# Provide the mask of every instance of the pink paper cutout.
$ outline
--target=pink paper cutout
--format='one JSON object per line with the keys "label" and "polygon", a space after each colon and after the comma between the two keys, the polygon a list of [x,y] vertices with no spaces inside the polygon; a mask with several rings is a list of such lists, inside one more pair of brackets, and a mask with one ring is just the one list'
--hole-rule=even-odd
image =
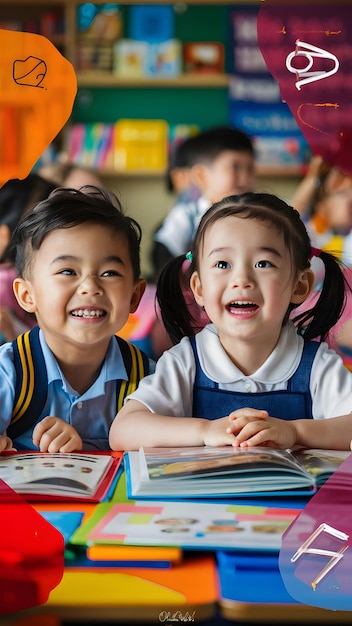
{"label": "pink paper cutout", "polygon": [[[352,610],[352,517],[351,513],[352,491],[352,455],[350,455],[311,499],[300,514],[283,534],[282,545],[279,556],[279,568],[283,581],[288,592],[296,601],[305,604],[333,610]],[[342,556],[314,587],[314,582],[319,574],[328,563],[330,556],[305,553],[293,561],[296,554],[319,528],[322,523],[337,532],[320,532],[310,546],[313,550],[330,551],[336,553],[341,551]]]}
{"label": "pink paper cutout", "polygon": [[110,534],[103,532],[108,523],[121,513],[142,514],[148,514],[152,515],[161,514],[163,510],[163,506],[147,505],[149,504],[135,506],[134,504],[124,503],[119,504],[115,504],[106,514],[103,518],[91,531],[88,536],[89,539],[95,540],[103,538],[106,540],[114,540],[122,542],[125,538],[125,535],[116,535],[116,533]]}
{"label": "pink paper cutout", "polygon": [[301,131],[314,154],[322,156],[328,164],[338,167],[347,174],[352,174],[352,161],[350,151],[352,136],[352,76],[351,72],[352,42],[352,6],[345,3],[317,4],[286,2],[274,0],[266,0],[260,7],[258,15],[258,43],[267,66],[275,80],[279,83],[282,100],[287,103]]}

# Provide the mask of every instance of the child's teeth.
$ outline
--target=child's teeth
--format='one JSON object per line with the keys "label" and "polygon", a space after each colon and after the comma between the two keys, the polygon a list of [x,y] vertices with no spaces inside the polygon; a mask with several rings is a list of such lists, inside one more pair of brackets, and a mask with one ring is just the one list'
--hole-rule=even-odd
{"label": "child's teeth", "polygon": [[84,309],[86,310],[79,310],[74,313],[74,315],[82,317],[98,317],[102,315],[102,312],[94,309],[92,310],[88,309]]}

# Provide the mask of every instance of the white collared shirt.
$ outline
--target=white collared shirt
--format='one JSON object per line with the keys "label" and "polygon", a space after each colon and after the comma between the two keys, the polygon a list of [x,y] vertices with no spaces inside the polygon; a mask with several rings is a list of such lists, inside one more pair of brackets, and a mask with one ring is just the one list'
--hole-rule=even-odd
{"label": "white collared shirt", "polygon": [[[283,390],[287,388],[287,382],[292,376],[300,363],[304,342],[302,337],[298,336],[293,324],[290,320],[284,327],[276,346],[268,358],[258,370],[249,376],[245,376],[231,360],[221,346],[215,326],[211,323],[195,336],[201,367],[209,378],[219,384],[219,388],[232,391],[251,393]],[[155,374],[148,376],[141,381],[138,388],[128,399],[135,399],[147,406],[151,411],[162,415],[179,416],[192,416],[193,388],[195,373],[195,364],[193,352],[189,339],[185,337],[180,343],[164,353],[157,362]],[[312,398],[313,414],[314,419],[323,419],[349,413],[352,409],[352,374],[344,367],[341,357],[328,348],[327,344],[321,343],[313,363],[310,381],[310,389]]]}

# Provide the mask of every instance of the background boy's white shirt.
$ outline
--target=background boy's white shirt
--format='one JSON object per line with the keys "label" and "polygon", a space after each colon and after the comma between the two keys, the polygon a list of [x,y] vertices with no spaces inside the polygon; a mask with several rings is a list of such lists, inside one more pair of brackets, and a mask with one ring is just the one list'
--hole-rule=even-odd
{"label": "background boy's white shirt", "polygon": [[202,196],[193,202],[185,203],[178,203],[174,206],[166,217],[163,223],[154,236],[154,240],[164,245],[173,256],[177,256],[186,253],[189,249],[201,218],[205,212],[210,206],[211,203]]}

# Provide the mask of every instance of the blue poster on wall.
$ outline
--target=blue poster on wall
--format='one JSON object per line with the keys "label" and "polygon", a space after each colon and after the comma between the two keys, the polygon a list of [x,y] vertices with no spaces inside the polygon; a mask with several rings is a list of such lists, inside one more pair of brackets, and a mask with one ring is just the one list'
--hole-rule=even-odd
{"label": "blue poster on wall", "polygon": [[229,102],[230,116],[231,123],[245,131],[253,140],[258,165],[271,166],[297,167],[303,165],[309,158],[310,150],[288,106],[281,100],[280,89],[278,84],[272,76],[268,69],[258,44],[257,27],[258,8],[245,6],[230,9],[231,48]]}

